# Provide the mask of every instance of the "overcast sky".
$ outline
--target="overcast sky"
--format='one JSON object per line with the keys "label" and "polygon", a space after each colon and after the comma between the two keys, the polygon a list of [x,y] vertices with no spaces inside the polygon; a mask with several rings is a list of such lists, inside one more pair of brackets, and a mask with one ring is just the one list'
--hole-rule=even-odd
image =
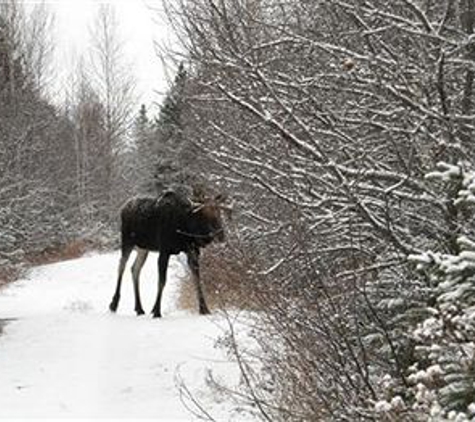
{"label": "overcast sky", "polygon": [[88,0],[46,0],[45,2],[51,6],[56,15],[55,24],[57,35],[57,58],[62,66],[60,70],[65,76],[79,55],[87,52],[89,40],[90,29],[94,22],[99,3],[109,3],[114,5],[127,57],[132,64],[142,102],[149,103],[160,100],[160,96],[153,93],[157,91],[163,92],[166,88],[166,83],[162,65],[155,53],[154,42],[166,40],[170,35],[159,13],[151,9],[160,9],[161,0],[114,0],[110,1]]}

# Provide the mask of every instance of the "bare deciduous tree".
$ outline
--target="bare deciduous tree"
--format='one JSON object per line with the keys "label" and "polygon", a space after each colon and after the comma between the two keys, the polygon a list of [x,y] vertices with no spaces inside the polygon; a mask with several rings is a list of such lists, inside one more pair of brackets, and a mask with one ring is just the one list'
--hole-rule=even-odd
{"label": "bare deciduous tree", "polygon": [[106,193],[109,202],[110,218],[114,219],[118,206],[123,200],[124,193],[119,183],[121,179],[120,175],[122,170],[116,166],[119,162],[118,158],[126,147],[132,120],[132,113],[136,100],[134,91],[135,83],[131,70],[131,64],[126,61],[122,42],[118,30],[118,25],[113,4],[100,4],[96,20],[91,32],[92,43],[94,48],[91,59],[92,63],[91,82],[104,108],[104,137],[102,141],[109,151],[109,158],[102,163],[109,176],[109,185]]}

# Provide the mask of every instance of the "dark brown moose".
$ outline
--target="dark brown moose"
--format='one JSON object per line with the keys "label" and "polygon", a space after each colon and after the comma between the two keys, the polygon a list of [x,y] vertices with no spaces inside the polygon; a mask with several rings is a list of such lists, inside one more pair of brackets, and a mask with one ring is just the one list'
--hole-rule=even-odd
{"label": "dark brown moose", "polygon": [[155,304],[152,311],[153,317],[161,317],[161,298],[166,282],[166,274],[170,256],[182,252],[186,253],[188,262],[196,287],[200,314],[208,314],[209,310],[205,300],[200,280],[199,261],[200,249],[215,240],[224,241],[224,233],[221,215],[222,199],[220,195],[214,198],[201,198],[200,202],[195,202],[189,199],[184,195],[175,191],[167,191],[159,198],[136,198],[129,200],[121,210],[121,253],[116,290],[109,307],[111,311],[116,312],[119,303],[122,278],[127,261],[133,249],[137,248],[137,255],[132,270],[135,300],[135,310],[138,316],[144,313],[141,302],[139,287],[139,276],[149,251],[159,252],[158,265],[158,291]]}

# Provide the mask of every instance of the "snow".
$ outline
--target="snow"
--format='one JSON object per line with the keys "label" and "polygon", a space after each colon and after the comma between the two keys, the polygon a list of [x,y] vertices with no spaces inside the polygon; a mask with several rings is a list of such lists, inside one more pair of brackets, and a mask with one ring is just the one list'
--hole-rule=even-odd
{"label": "snow", "polygon": [[[162,421],[190,421],[198,419],[183,405],[177,381],[181,379],[194,396],[216,420],[249,420],[249,415],[242,419],[242,414],[232,408],[229,399],[223,398],[218,404],[216,393],[206,385],[206,377],[211,374],[231,388],[238,388],[239,372],[237,366],[214,344],[223,332],[224,322],[218,315],[207,317],[177,309],[176,301],[177,289],[184,270],[179,259],[172,260],[163,299],[163,319],[153,319],[149,316],[136,317],[133,311],[132,285],[129,270],[123,284],[122,298],[117,315],[108,312],[108,305],[113,293],[119,256],[117,252],[90,256],[33,269],[26,278],[0,290],[0,321],[4,322],[0,342],[0,417],[125,418],[151,418]],[[141,276],[142,297],[145,310],[151,311],[156,291],[156,259],[149,257]]]}

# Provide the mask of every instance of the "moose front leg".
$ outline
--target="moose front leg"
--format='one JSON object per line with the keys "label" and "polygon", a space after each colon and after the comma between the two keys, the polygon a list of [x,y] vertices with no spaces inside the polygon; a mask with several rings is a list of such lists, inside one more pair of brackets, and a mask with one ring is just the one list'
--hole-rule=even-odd
{"label": "moose front leg", "polygon": [[123,274],[129,257],[131,253],[133,248],[129,246],[123,246],[122,248],[121,255],[118,272],[118,276],[116,288],[113,298],[109,306],[109,308],[112,312],[116,312],[120,299],[121,286]]}
{"label": "moose front leg", "polygon": [[152,314],[154,318],[161,318],[161,299],[164,287],[165,287],[167,270],[170,255],[166,253],[161,252],[158,259],[158,270],[159,274],[158,287],[158,291],[156,301],[153,309]]}
{"label": "moose front leg", "polygon": [[196,287],[198,301],[199,303],[199,312],[202,316],[210,313],[210,312],[205,300],[201,284],[200,278],[199,257],[200,253],[199,249],[193,249],[187,253],[188,265],[189,265],[192,275],[193,280]]}
{"label": "moose front leg", "polygon": [[137,254],[136,258],[132,267],[132,274],[134,290],[135,304],[135,310],[138,315],[143,315],[144,313],[142,306],[140,295],[140,273],[146,260],[148,255],[148,251],[144,249],[137,248]]}

